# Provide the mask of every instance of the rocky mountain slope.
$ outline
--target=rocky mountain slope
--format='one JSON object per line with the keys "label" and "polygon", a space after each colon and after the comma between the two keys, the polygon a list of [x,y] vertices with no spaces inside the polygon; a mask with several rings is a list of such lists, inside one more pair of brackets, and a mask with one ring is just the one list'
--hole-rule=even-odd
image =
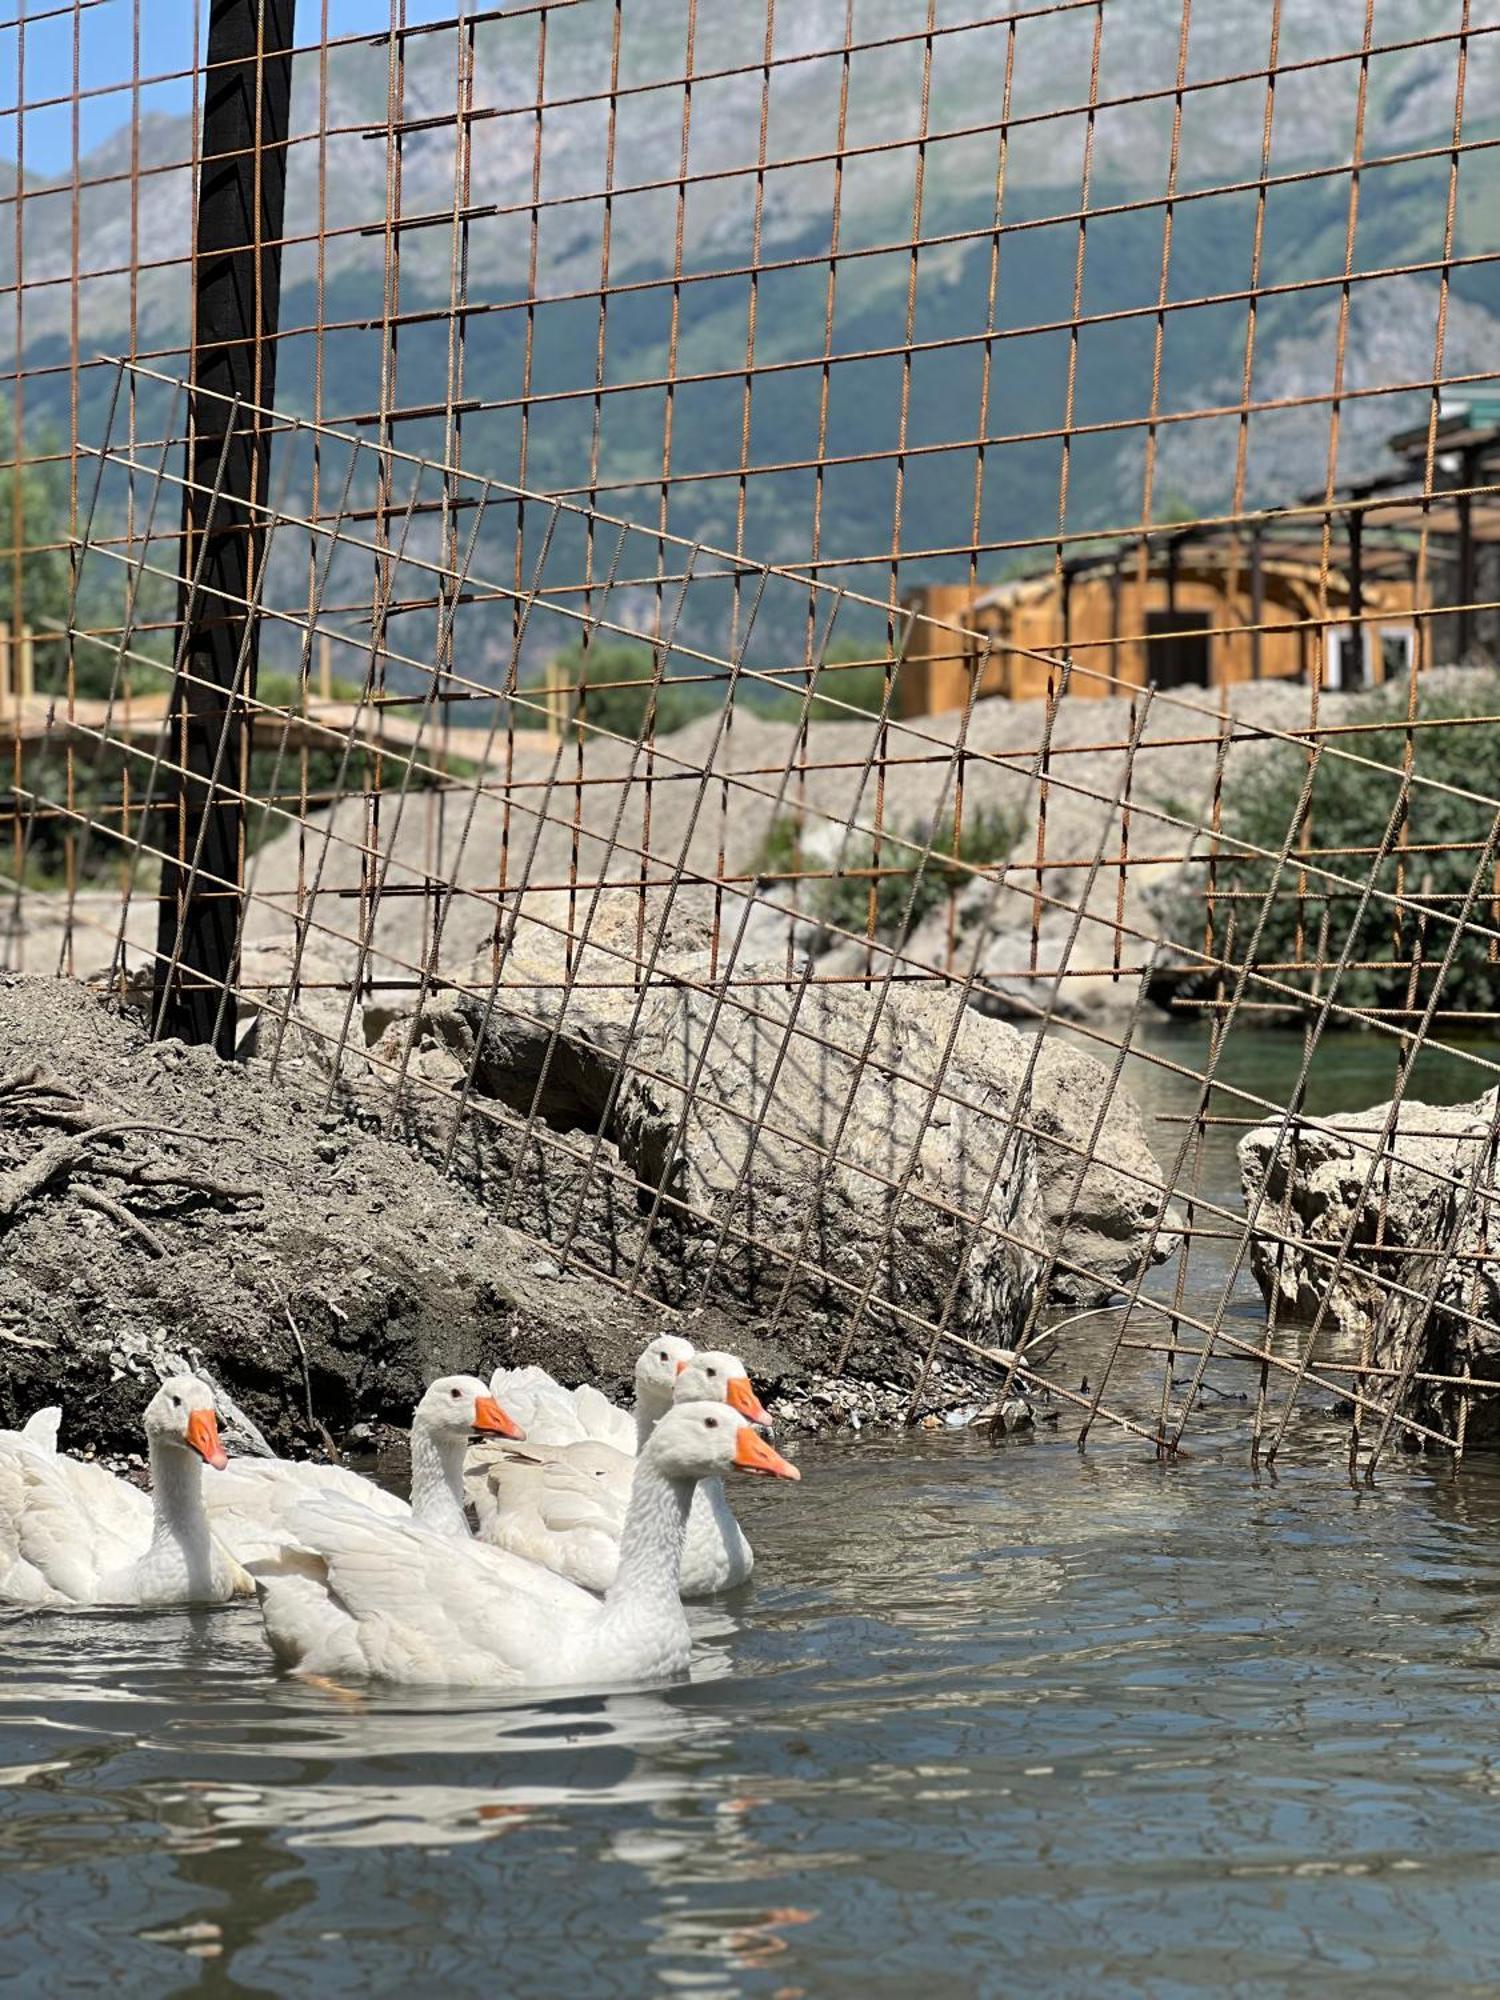
{"label": "rocky mountain slope", "polygon": [[[771,263],[754,298],[754,359],[785,366],[755,383],[750,463],[795,469],[816,458],[841,88],[848,82],[838,228],[840,261],[830,343],[834,354],[876,353],[831,369],[819,530],[825,558],[891,549],[903,345],[913,337],[900,536],[907,582],[945,569],[920,554],[969,540],[987,332],[995,330],[984,429],[992,439],[980,535],[995,542],[1047,533],[1058,522],[1059,443],[1065,411],[1096,11],[1079,5],[1026,15],[1015,31],[996,316],[990,321],[989,278],[1008,29],[974,6],[938,9],[928,63],[923,10],[907,0],[863,0],[854,17],[855,56],[843,63],[844,0],[778,10],[768,72],[763,12],[707,0],[692,15],[690,114],[688,15],[680,0],[633,0],[622,12],[612,174],[608,162],[613,11],[593,0],[549,15],[541,68],[536,15],[484,20],[475,33],[464,393],[491,406],[465,420],[465,462],[498,478],[581,495],[654,525],[660,501],[665,376],[675,374],[671,471],[705,476],[671,494],[671,528],[724,545],[736,536],[751,260]],[[401,331],[396,389],[404,405],[441,404],[447,384],[454,166],[455,36],[442,32],[405,41],[399,193],[389,171],[390,67],[386,43],[342,41],[330,51],[321,117],[318,63],[303,58],[296,79],[288,215],[299,234],[323,212],[326,253],[304,241],[285,253],[283,326],[327,323],[322,406],[332,420],[366,417],[380,400],[388,206],[400,201],[399,310],[436,314]],[[1074,422],[1102,428],[1076,442],[1069,467],[1068,528],[1126,524],[1140,517],[1181,21],[1179,0],[1115,0],[1102,11],[1081,306],[1091,324],[1078,345]],[[1195,10],[1185,80],[1235,79],[1183,96],[1167,298],[1208,302],[1169,317],[1163,353],[1155,510],[1220,511],[1231,498],[1237,419],[1210,414],[1240,401],[1265,110],[1270,5]],[[1460,46],[1447,0],[1378,8],[1365,80],[1364,159],[1401,158],[1361,176],[1351,270],[1408,272],[1351,287],[1338,477],[1369,471],[1390,432],[1413,418],[1432,372]],[[1252,393],[1259,402],[1326,395],[1333,384],[1360,80],[1363,6],[1290,0],[1282,8],[1263,245]],[[138,348],[173,368],[185,338],[191,205],[189,120],[148,110],[139,123],[140,204],[126,198],[133,135],[125,129],[81,163],[80,221],[79,304],[90,350],[123,350],[134,296]],[[1488,262],[1497,155],[1481,147],[1460,159],[1443,370],[1460,375],[1492,366],[1500,327],[1500,280]],[[30,185],[22,216],[23,346],[30,365],[66,358],[71,312],[71,182]],[[1317,402],[1258,415],[1249,435],[1250,498],[1287,498],[1325,482],[1330,412]],[[760,560],[797,563],[812,551],[815,494],[804,469],[749,480],[743,546]],[[1466,45],[1465,140],[1493,136],[1500,39],[1488,0]],[[313,403],[314,343],[291,339],[283,347],[278,399],[296,409]],[[68,424],[70,380],[64,371],[28,384],[28,423]],[[595,447],[594,407],[607,184],[611,299]],[[105,371],[83,380],[80,431],[102,429]],[[923,199],[916,313],[907,332],[918,163]],[[400,443],[437,450],[440,426],[406,424]],[[0,230],[0,284],[14,278],[16,234]],[[686,283],[670,284],[678,223]],[[545,397],[522,432],[522,394]],[[767,172],[756,174],[764,98]],[[538,74],[545,110],[537,167]]]}

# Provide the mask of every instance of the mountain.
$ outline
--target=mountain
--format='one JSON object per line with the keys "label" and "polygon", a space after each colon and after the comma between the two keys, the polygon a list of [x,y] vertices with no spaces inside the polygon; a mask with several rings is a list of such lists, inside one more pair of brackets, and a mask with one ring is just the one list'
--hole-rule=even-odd
{"label": "mountain", "polygon": [[[535,297],[529,295],[540,28],[531,11],[476,27],[463,393],[499,406],[464,418],[464,462],[498,479],[581,496],[654,528],[660,506],[665,377],[673,373],[671,472],[711,475],[671,490],[673,532],[734,544],[763,86],[764,14],[732,0],[700,0],[693,16],[691,115],[683,137],[688,13],[682,0],[623,0],[598,477],[591,475],[613,8],[590,0],[546,14]],[[1066,528],[1129,525],[1141,513],[1182,0],[1113,0],[1028,14],[1015,29],[987,435],[982,540],[1043,542],[1058,529],[1059,440],[1066,402],[1090,74],[1100,27],[1081,314],[1073,421],[1094,428],[1072,445]],[[1357,86],[1364,0],[1284,0],[1266,197],[1252,395],[1264,404],[1328,394],[1341,310],[1348,310],[1345,392],[1340,422],[1338,477],[1378,465],[1386,436],[1418,415],[1434,364],[1438,273],[1446,217],[1459,48],[1451,0],[1376,8],[1363,157],[1401,160],[1360,174],[1352,271],[1402,273],[1353,284],[1342,308]],[[885,590],[892,547],[918,146],[924,79],[924,11],[910,0],[860,0],[854,56],[850,59],[832,351],[829,385],[820,542],[825,562],[885,552],[887,561],[840,572],[859,589]],[[1154,511],[1220,512],[1231,501],[1250,279],[1265,112],[1271,1],[1195,8],[1185,77],[1239,79],[1183,96],[1167,299],[1210,302],[1165,317]],[[920,233],[914,313],[900,526],[903,584],[964,569],[936,552],[971,539],[1007,36],[997,23],[933,35]],[[750,422],[751,464],[786,468],[746,482],[744,549],[758,559],[796,565],[810,553],[846,0],[805,0],[776,12],[755,301],[755,379]],[[332,422],[368,419],[380,404],[390,47],[379,38],[330,51],[325,115],[324,414]],[[404,405],[441,405],[447,380],[454,163],[455,35],[405,38],[399,305],[432,316],[400,330],[397,388]],[[1491,369],[1500,350],[1500,278],[1487,262],[1500,188],[1500,39],[1494,0],[1473,9],[1460,163],[1443,371]],[[181,368],[191,210],[188,121],[151,112],[134,137],[144,178],[135,220],[137,347]],[[27,423],[68,424],[72,186],[29,181],[23,216],[24,366],[59,368],[27,381]],[[83,352],[124,350],[131,300],[130,134],[122,131],[82,162],[81,178],[118,177],[79,197]],[[1324,484],[1330,410],[1316,403],[1257,413],[1249,426],[1248,499],[1287,499]],[[315,246],[297,243],[284,257],[283,327],[311,326],[319,297]],[[291,153],[288,228],[305,231],[319,213],[318,143],[309,137]],[[313,407],[313,341],[284,343],[277,399],[289,409]],[[294,85],[294,132],[318,132],[318,63],[302,59]],[[108,379],[100,370],[82,381],[80,434],[99,436]],[[401,425],[396,441],[417,452],[441,448],[439,423]],[[685,145],[689,182],[681,213],[683,284],[670,284]],[[933,0],[939,30],[985,18]],[[15,240],[0,231],[0,283],[14,282]],[[1018,558],[999,549],[982,560],[997,575]]]}

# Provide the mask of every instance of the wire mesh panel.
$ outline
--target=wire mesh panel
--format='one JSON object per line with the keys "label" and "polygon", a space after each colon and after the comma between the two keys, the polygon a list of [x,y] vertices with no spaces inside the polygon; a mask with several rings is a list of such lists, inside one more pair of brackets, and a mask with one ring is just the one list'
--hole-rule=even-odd
{"label": "wire mesh panel", "polygon": [[[184,992],[261,1060],[313,1064],[329,1092],[448,1163],[553,1252],[677,1309],[726,1303],[764,1328],[812,1327],[830,1368],[896,1376],[918,1409],[943,1358],[1004,1352],[1003,1382],[1030,1381],[1059,1322],[1054,1399],[1131,1424],[1165,1450],[1233,1398],[1259,1451],[1309,1409],[1367,1466],[1397,1437],[1462,1449],[1491,1430],[1495,969],[1500,957],[1495,321],[1495,10],[1468,0],[1268,0],[1228,10],[1182,0],[1077,0],[1005,11],[883,0],[752,10],[700,0],[570,0],[502,9],[298,8],[286,138],[256,127],[255,154],[285,153],[285,219],[252,247],[280,264],[275,329],[246,320],[276,393],[226,405],[265,424],[270,458],[246,526],[243,602],[259,651],[230,649],[219,723],[189,745],[170,719],[204,676],[185,634],[224,593],[185,526],[226,519],[193,372],[194,248],[219,13],[80,0],[0,22],[0,151],[12,157],[0,276],[12,306],[1,643],[9,964],[135,992],[161,1027]],[[234,949],[215,980],[190,942],[194,897],[229,910]]]}
{"label": "wire mesh panel", "polygon": [[[977,1356],[1175,1449],[1217,1354],[1261,1369],[1252,1436],[1274,1443],[1309,1386],[1377,1428],[1457,1445],[1483,1372],[1493,1101],[1412,1120],[1401,1102],[1463,953],[1482,962],[1491,945],[1496,803],[1371,748],[1424,738],[1420,721],[1319,736],[1157,690],[1088,700],[1071,683],[1089,670],[1043,655],[1052,698],[911,719],[898,713],[916,621],[834,587],[506,487],[296,418],[273,418],[277,482],[258,514],[251,597],[263,629],[258,683],[236,685],[241,757],[214,756],[212,788],[243,816],[241,948],[213,1003],[258,1060],[312,1065],[334,1099],[437,1156],[563,1258],[676,1308],[718,1305],[766,1326],[817,1324],[832,1368],[916,1365],[913,1408],[941,1349]],[[169,690],[190,673],[176,619],[151,610],[175,577],[187,388],[149,374],[125,397],[114,413],[154,396],[160,436],[104,439],[79,547],[79,586],[114,624],[71,625],[62,682],[15,708],[10,951],[16,964],[81,973],[157,1012],[185,968],[154,907],[174,838]],[[1312,1114],[1307,1090],[1332,1033],[1353,1016],[1392,1051],[1391,1107],[1351,1123]],[[1483,833],[1448,847],[1465,889],[1410,892],[1395,837],[1429,812],[1477,814]],[[1307,840],[1324,772],[1380,798],[1387,825],[1373,857]],[[1238,1081],[1234,1057],[1262,1007],[1301,1022],[1291,1087],[1273,1096]],[[1092,1389],[1038,1376],[1034,1347],[1082,1312],[1110,1336]],[[1225,796],[1253,779],[1258,798],[1293,787],[1272,847],[1226,829]],[[1115,1364],[1144,1346],[1167,1357],[1158,1410],[1105,1403]],[[519,592],[498,576],[520,507],[544,510],[536,570]],[[1242,1131],[1243,1200],[1204,1175],[1208,1139]],[[339,499],[317,520],[285,504],[314,452]],[[842,677],[875,670],[884,689],[875,719],[841,699]],[[984,681],[989,642],[924,620],[926,639],[974,649],[971,690]],[[1404,1007],[1362,1003],[1361,978],[1405,971]],[[706,711],[681,729],[659,729],[659,704],[691,687]],[[1208,1016],[1208,1035],[1154,1027],[1161,997]],[[571,583],[585,537],[608,549],[586,603]],[[863,661],[834,654],[863,619],[892,629]],[[1289,910],[1320,912],[1313,944],[1271,940]],[[1244,1324],[1252,1269],[1269,1299],[1270,1326]],[[788,598],[813,639],[800,655],[783,649]],[[609,648],[630,648],[631,676],[593,672]],[[733,635],[732,653],[686,640],[686,628]],[[1134,907],[1139,876],[1166,877],[1167,892]],[[1413,939],[1401,961],[1382,940],[1403,923]]]}

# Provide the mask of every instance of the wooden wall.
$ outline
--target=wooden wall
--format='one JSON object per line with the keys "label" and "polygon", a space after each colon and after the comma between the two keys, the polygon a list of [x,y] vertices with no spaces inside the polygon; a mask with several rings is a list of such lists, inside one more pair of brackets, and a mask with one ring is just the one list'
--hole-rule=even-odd
{"label": "wooden wall", "polygon": [[[1206,686],[1220,686],[1254,679],[1305,677],[1323,651],[1327,631],[1348,623],[1348,590],[1343,577],[1330,580],[1327,624],[1317,623],[1317,576],[1282,572],[1267,563],[1257,598],[1245,559],[1236,571],[1193,560],[1170,580],[1159,572],[1143,580],[1128,565],[1064,579],[1029,579],[972,595],[966,586],[930,585],[912,590],[905,602],[915,613],[897,703],[906,716],[963,707],[972,673],[982,665],[978,694],[1030,698],[1045,696],[1052,667],[1045,654],[1073,660],[1070,692],[1078,696],[1107,696],[1163,678],[1164,652],[1148,639],[1148,614],[1171,610],[1208,619]],[[1364,585],[1365,684],[1382,679],[1380,628],[1411,630],[1414,598],[1410,584],[1380,580]]]}

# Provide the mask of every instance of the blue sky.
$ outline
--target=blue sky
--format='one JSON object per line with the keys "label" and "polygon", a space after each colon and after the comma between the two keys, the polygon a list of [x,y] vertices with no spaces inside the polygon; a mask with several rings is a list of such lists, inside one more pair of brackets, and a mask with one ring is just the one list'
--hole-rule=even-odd
{"label": "blue sky", "polygon": [[[103,0],[103,4],[71,7],[66,0],[0,0],[0,157],[16,158],[18,83],[25,110],[25,163],[29,172],[49,176],[66,174],[72,166],[72,105],[45,108],[38,101],[71,95],[76,44],[81,89],[105,93],[85,98],[80,108],[80,146],[85,153],[130,120],[132,99],[130,85],[137,0]],[[187,69],[192,62],[194,12],[207,13],[203,0],[139,0],[142,76],[151,77]],[[391,24],[392,0],[328,0],[329,33],[335,36],[381,30]],[[186,79],[146,86],[140,94],[143,111],[182,113],[191,105],[191,86]],[[405,18],[409,23],[455,17],[464,0],[406,0]],[[312,42],[321,29],[323,0],[300,0],[298,43]],[[24,75],[18,75],[24,39]],[[28,22],[22,37],[17,21]]]}

